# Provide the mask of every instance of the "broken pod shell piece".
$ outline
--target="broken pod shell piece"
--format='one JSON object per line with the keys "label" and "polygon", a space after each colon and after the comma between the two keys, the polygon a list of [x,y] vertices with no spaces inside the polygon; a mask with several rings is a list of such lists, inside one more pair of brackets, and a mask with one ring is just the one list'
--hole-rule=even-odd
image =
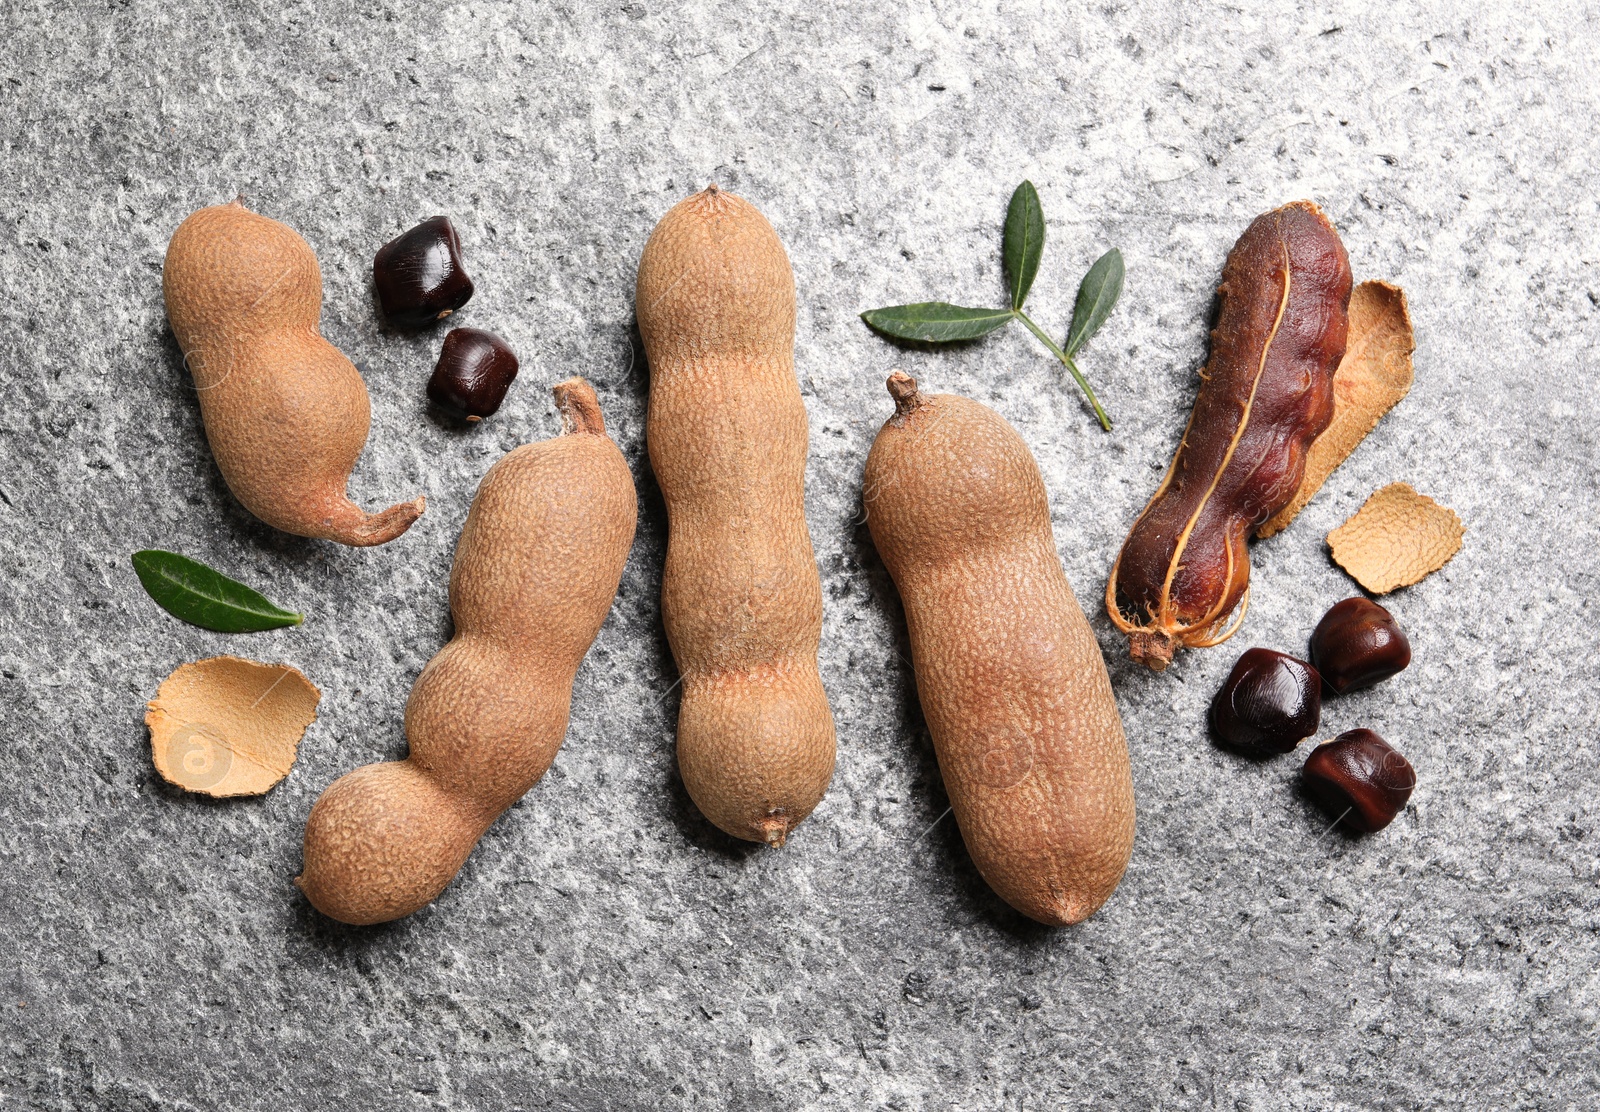
{"label": "broken pod shell piece", "polygon": [[165,780],[186,790],[217,797],[260,795],[282,780],[295,761],[299,741],[315,716],[321,693],[300,671],[286,664],[270,665],[231,656],[221,656],[182,665],[163,681],[147,710],[154,765]]}

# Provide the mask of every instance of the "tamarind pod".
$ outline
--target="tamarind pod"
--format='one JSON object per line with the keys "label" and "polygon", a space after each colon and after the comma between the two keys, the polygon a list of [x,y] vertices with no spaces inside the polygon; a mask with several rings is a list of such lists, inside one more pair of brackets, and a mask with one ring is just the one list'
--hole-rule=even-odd
{"label": "tamarind pod", "polygon": [[836,732],[817,666],[822,614],[821,585],[804,513],[804,476],[808,442],[807,417],[794,370],[795,286],[787,255],[771,225],[751,203],[713,186],[676,204],[656,226],[641,256],[637,281],[637,317],[651,372],[646,441],[665,502],[670,530],[661,594],[664,626],[683,683],[676,741],[679,767],[690,797],[709,820],[729,835],[778,847],[820,801],[833,774]]}
{"label": "tamarind pod", "polygon": [[456,634],[419,674],[405,711],[408,758],[361,767],[335,781],[312,807],[304,837],[304,868],[296,882],[321,912],[349,924],[369,924],[401,918],[430,903],[450,883],[488,827],[544,775],[565,737],[575,674],[611,607],[634,534],[637,507],[631,473],[606,429],[592,388],[580,378],[555,387],[564,432],[554,439],[514,449],[491,467],[479,486],[456,549],[449,586]]}
{"label": "tamarind pod", "polygon": [[1065,576],[1053,537],[1046,491],[1037,464],[1022,438],[999,414],[978,402],[955,395],[922,395],[911,378],[897,371],[888,382],[897,410],[876,437],[865,468],[864,499],[870,533],[903,601],[919,698],[952,808],[969,853],[990,887],[1016,909],[1045,924],[1079,923],[1104,904],[1119,883],[1131,856],[1135,823],[1133,788],[1124,732],[1100,648]]}
{"label": "tamarind pod", "polygon": [[1106,609],[1114,624],[1128,636],[1132,658],[1158,671],[1168,666],[1176,648],[1216,645],[1234,633],[1247,606],[1250,568],[1247,541],[1258,527],[1291,499],[1302,480],[1308,447],[1333,419],[1333,376],[1346,346],[1352,277],[1347,255],[1335,229],[1314,203],[1302,200],[1269,212],[1254,220],[1228,255],[1218,292],[1220,305],[1209,357],[1187,428],[1162,483],[1126,537],[1106,588]]}
{"label": "tamarind pod", "polygon": [[421,497],[369,515],[347,497],[346,484],[370,432],[370,400],[362,377],[350,360],[319,333],[322,281],[317,258],[306,240],[286,225],[254,213],[237,202],[200,209],[184,220],[170,240],[163,268],[163,290],[169,321],[194,381],[208,443],[229,488],[247,510],[267,524],[290,533],[357,546],[381,545],[406,531],[425,508]]}

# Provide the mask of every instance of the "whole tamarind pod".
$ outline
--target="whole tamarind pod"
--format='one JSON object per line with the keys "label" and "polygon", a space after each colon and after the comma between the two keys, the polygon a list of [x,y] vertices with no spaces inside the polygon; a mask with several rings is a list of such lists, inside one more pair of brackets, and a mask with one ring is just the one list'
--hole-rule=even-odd
{"label": "whole tamarind pod", "polygon": [[995,891],[1017,910],[1045,924],[1079,923],[1104,904],[1118,884],[1131,855],[1135,823],[1133,788],[1124,733],[1102,654],[1065,575],[1054,541],[1046,491],[1037,465],[1025,442],[999,414],[978,402],[957,395],[922,395],[911,377],[897,372],[887,380],[897,408],[872,445],[865,470],[864,499],[871,536],[903,600],[919,698],[956,820],[975,865]]}
{"label": "whole tamarind pod", "polygon": [[444,890],[490,825],[544,775],[565,737],[574,677],[612,604],[635,531],[636,503],[631,471],[605,429],[594,391],[577,377],[554,387],[564,429],[557,438],[516,448],[492,466],[478,488],[457,546],[449,584],[455,635],[418,676],[405,710],[408,758],[360,767],[332,783],[313,806],[305,829],[303,873],[295,880],[320,912],[349,924],[369,924],[397,919],[424,907]]}
{"label": "whole tamarind pod", "polygon": [[358,546],[382,544],[404,533],[425,508],[421,497],[370,515],[348,499],[345,486],[369,435],[370,403],[365,384],[353,363],[319,333],[322,282],[317,259],[308,243],[289,226],[251,212],[237,201],[198,210],[183,221],[169,243],[162,274],[167,315],[194,381],[209,445],[229,488],[251,514],[285,532]]}
{"label": "whole tamarind pod", "polygon": [[1302,479],[1308,447],[1333,419],[1333,376],[1346,347],[1352,278],[1348,258],[1335,229],[1314,203],[1302,200],[1267,213],[1254,220],[1229,254],[1218,291],[1219,313],[1211,337],[1211,353],[1185,434],[1163,481],[1126,538],[1105,590],[1108,615],[1129,638],[1131,657],[1157,671],[1167,668],[1176,648],[1213,646],[1233,635],[1247,608],[1250,566],[1247,541],[1257,527],[1292,498]]}
{"label": "whole tamarind pod", "polygon": [[706,817],[729,835],[778,847],[818,803],[833,776],[836,730],[817,666],[822,614],[820,580],[805,517],[803,484],[808,442],[807,417],[794,370],[795,285],[787,255],[772,226],[751,203],[713,186],[675,205],[652,232],[641,257],[637,281],[637,317],[650,368],[647,436],[650,459],[666,502],[670,533],[662,586],[663,621],[683,685],[676,743],[686,790]]}

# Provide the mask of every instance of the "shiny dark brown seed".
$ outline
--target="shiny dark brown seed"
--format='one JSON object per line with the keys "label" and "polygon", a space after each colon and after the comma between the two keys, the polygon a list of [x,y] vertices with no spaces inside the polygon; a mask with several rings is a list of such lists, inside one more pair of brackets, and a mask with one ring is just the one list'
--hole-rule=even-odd
{"label": "shiny dark brown seed", "polygon": [[472,296],[474,287],[462,264],[459,238],[448,217],[437,216],[422,222],[380,248],[374,259],[373,272],[382,312],[389,322],[400,327],[418,329],[428,326],[460,309]]}
{"label": "shiny dark brown seed", "polygon": [[472,422],[496,413],[519,369],[518,360],[508,345],[496,335],[484,330],[464,327],[453,329],[446,335],[438,361],[427,387],[428,396],[433,403],[452,415]]}
{"label": "shiny dark brown seed", "polygon": [[1310,642],[1311,661],[1332,693],[1341,694],[1370,686],[1390,677],[1407,667],[1411,659],[1411,649],[1407,638],[1387,609],[1360,596],[1340,601],[1329,610],[1316,627]]}
{"label": "shiny dark brown seed", "polygon": [[1316,731],[1320,719],[1321,679],[1310,664],[1288,655],[1263,648],[1251,648],[1240,657],[1210,706],[1210,724],[1217,738],[1230,747],[1255,756],[1287,753]]}
{"label": "shiny dark brown seed", "polygon": [[1383,829],[1404,809],[1417,780],[1412,765],[1380,736],[1370,729],[1355,729],[1315,748],[1305,763],[1302,776],[1309,791],[1329,813],[1353,829],[1368,833]]}

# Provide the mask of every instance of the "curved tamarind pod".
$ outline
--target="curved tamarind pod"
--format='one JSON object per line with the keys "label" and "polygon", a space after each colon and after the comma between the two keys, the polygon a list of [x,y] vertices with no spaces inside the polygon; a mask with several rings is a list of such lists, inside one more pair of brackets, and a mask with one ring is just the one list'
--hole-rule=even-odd
{"label": "curved tamarind pod", "polygon": [[229,488],[247,510],[267,524],[290,533],[357,546],[380,545],[404,533],[425,509],[421,497],[369,515],[347,497],[346,484],[369,434],[370,401],[363,379],[351,361],[319,333],[322,282],[318,261],[307,241],[287,225],[253,213],[237,202],[200,209],[184,220],[170,240],[163,268],[163,292],[169,320],[195,384],[208,444]]}
{"label": "curved tamarind pod", "polygon": [[903,600],[919,698],[955,816],[972,859],[988,883],[1013,907],[1042,923],[1077,924],[1103,905],[1119,883],[1131,855],[1135,824],[1134,796],[1124,733],[1100,648],[1070,587],[1055,546],[1045,486],[1033,456],[1018,433],[994,410],[957,395],[922,395],[911,377],[897,371],[887,382],[897,410],[876,437],[865,468],[864,498],[870,532]]}
{"label": "curved tamarind pod", "polygon": [[544,775],[565,737],[574,675],[610,609],[634,535],[636,506],[632,476],[618,448],[607,436],[593,389],[580,378],[555,386],[564,431],[554,439],[516,448],[491,467],[479,486],[457,547],[449,586],[456,635],[421,671],[406,707],[405,727],[411,751],[405,760],[366,765],[336,780],[312,807],[304,837],[304,868],[296,882],[321,912],[349,924],[369,924],[401,918],[429,904],[450,883],[488,827]]}
{"label": "curved tamarind pod", "polygon": [[676,750],[685,787],[705,817],[729,835],[778,847],[821,800],[835,768],[835,727],[817,666],[822,614],[821,584],[803,507],[808,423],[794,368],[795,284],[786,252],[769,222],[752,204],[713,186],[675,205],[652,232],[640,259],[636,293],[638,323],[650,365],[647,447],[668,510],[669,538],[661,593],[664,627],[683,682]]}
{"label": "curved tamarind pod", "polygon": [[1167,667],[1176,648],[1214,646],[1233,634],[1247,606],[1250,565],[1247,542],[1253,531],[1292,498],[1303,476],[1307,449],[1333,418],[1333,376],[1346,346],[1352,277],[1348,259],[1335,229],[1314,203],[1302,200],[1271,211],[1255,219],[1229,254],[1218,291],[1220,309],[1202,382],[1185,434],[1162,483],[1129,532],[1106,587],[1106,608],[1113,622],[1129,637],[1131,657],[1159,672]]}

